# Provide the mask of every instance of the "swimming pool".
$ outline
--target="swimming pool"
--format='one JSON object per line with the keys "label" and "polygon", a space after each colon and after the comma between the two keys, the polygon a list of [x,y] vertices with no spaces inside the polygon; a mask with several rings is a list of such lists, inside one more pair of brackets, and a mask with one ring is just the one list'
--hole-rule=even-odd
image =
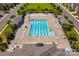
{"label": "swimming pool", "polygon": [[48,21],[46,20],[30,20],[31,24],[29,35],[30,36],[49,36],[54,35],[54,31],[50,31],[48,25]]}

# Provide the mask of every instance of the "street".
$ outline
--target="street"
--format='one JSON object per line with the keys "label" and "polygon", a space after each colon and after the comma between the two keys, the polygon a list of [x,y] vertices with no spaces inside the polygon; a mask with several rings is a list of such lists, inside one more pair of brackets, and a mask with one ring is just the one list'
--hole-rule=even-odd
{"label": "street", "polygon": [[19,4],[15,9],[10,11],[11,12],[7,14],[3,16],[3,17],[0,21],[0,30],[6,25],[8,20],[10,20],[10,18],[11,16],[16,14],[17,10],[21,7],[19,6],[22,6],[22,4]]}
{"label": "street", "polygon": [[78,30],[79,32],[79,22],[77,18],[76,20],[76,17],[70,13],[67,9],[60,4],[56,4],[58,7],[59,5],[62,10],[64,15],[67,16],[68,16],[69,20],[71,20],[72,21],[74,25]]}

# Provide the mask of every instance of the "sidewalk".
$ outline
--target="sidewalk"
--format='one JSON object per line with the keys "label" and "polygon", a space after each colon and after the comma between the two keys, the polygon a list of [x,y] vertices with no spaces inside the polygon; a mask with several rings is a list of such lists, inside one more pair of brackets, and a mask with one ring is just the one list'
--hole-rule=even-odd
{"label": "sidewalk", "polygon": [[8,24],[0,31],[0,35],[1,35],[3,31],[7,28]]}

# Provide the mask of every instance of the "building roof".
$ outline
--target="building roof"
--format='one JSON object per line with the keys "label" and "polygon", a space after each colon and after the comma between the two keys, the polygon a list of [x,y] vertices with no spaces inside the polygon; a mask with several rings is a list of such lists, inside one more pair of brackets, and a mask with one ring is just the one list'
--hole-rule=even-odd
{"label": "building roof", "polygon": [[59,55],[63,56],[66,55],[64,50],[60,49],[57,49],[56,46],[51,44],[45,45],[43,47],[39,47],[34,44],[28,44],[26,45],[27,44],[23,45],[23,48],[21,49],[16,49],[12,52],[0,52],[0,55],[4,55],[7,56],[5,55],[12,56],[52,56],[55,55],[53,56],[57,55],[55,56]]}

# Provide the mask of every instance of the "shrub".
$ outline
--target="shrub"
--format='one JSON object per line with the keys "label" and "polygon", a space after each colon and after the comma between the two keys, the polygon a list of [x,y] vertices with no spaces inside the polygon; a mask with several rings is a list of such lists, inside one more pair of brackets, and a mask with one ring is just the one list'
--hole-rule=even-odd
{"label": "shrub", "polygon": [[70,31],[72,31],[70,30],[74,27],[70,24],[68,24],[64,23],[63,26],[62,26],[65,32]]}
{"label": "shrub", "polygon": [[7,44],[3,43],[1,44],[0,45],[0,49],[1,51],[5,51],[8,47]]}
{"label": "shrub", "polygon": [[8,24],[12,21],[10,20],[8,20],[7,23]]}
{"label": "shrub", "polygon": [[67,18],[69,17],[64,15],[65,19],[69,19]]}
{"label": "shrub", "polygon": [[77,38],[75,33],[71,32],[69,33],[68,34],[69,40],[73,41],[77,41]]}
{"label": "shrub", "polygon": [[2,42],[2,37],[0,35],[0,45]]}
{"label": "shrub", "polygon": [[9,18],[15,18],[15,15],[13,15]]}
{"label": "shrub", "polygon": [[21,7],[19,8],[22,10],[25,8]]}
{"label": "shrub", "polygon": [[79,52],[79,41],[77,41],[73,43],[72,46],[73,49],[77,49],[75,50]]}

